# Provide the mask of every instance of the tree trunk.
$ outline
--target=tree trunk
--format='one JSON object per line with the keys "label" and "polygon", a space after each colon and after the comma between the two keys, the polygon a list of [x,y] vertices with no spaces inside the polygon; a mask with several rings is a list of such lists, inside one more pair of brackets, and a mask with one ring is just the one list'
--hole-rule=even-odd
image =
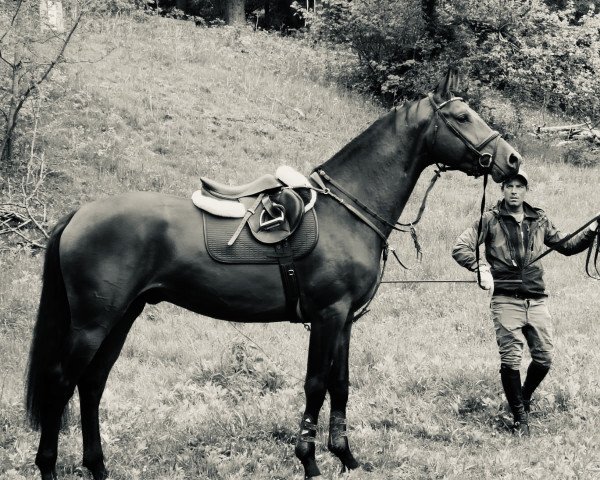
{"label": "tree trunk", "polygon": [[[289,0],[277,0],[276,3],[280,18],[280,25],[277,26],[283,30],[284,30],[298,26],[294,24],[294,20],[293,11],[290,6],[292,2]],[[298,2],[302,5],[303,2]]]}
{"label": "tree trunk", "polygon": [[10,164],[12,161],[12,152],[13,138],[16,122],[18,101],[20,93],[20,87],[19,83],[21,67],[22,67],[21,57],[22,45],[17,43],[14,54],[14,63],[12,69],[12,77],[11,92],[9,108],[4,135],[1,146],[0,156],[0,160],[4,163]]}
{"label": "tree trunk", "polygon": [[41,0],[39,7],[42,30],[49,29],[59,33],[64,33],[65,29],[64,22],[63,5],[61,0]]}
{"label": "tree trunk", "polygon": [[243,24],[245,21],[245,0],[226,0],[225,9],[225,20],[228,25]]}
{"label": "tree trunk", "polygon": [[438,27],[438,23],[437,6],[438,0],[421,0],[421,5],[425,20],[426,26],[427,31],[431,37],[435,36]]}

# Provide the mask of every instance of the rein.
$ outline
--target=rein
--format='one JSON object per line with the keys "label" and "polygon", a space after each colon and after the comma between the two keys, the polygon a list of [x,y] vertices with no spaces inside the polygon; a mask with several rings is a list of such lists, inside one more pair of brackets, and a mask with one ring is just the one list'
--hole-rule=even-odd
{"label": "rein", "polygon": [[[592,253],[594,242],[590,245],[586,258],[586,274],[591,278],[596,280],[600,280],[600,271],[598,265],[598,259],[600,255],[600,226],[598,226],[596,230],[595,242],[596,246],[595,248],[593,265],[595,270],[595,274],[590,272],[591,268],[590,268]],[[595,218],[600,222],[600,216]]]}
{"label": "rein", "polygon": [[[476,155],[478,159],[477,166],[474,170],[473,174],[475,177],[483,175],[483,190],[480,209],[480,215],[477,234],[477,242],[482,232],[483,222],[483,216],[485,209],[486,195],[486,191],[488,180],[488,176],[494,166],[500,169],[495,163],[498,142],[501,137],[500,133],[494,130],[479,144],[475,145],[458,130],[453,123],[448,120],[440,111],[448,103],[459,100],[463,101],[461,97],[454,97],[438,105],[436,104],[432,93],[428,93],[428,97],[434,111],[434,115],[442,119],[447,128],[464,143],[467,148]],[[477,269],[477,284],[482,289],[481,276],[479,264],[480,260],[479,245],[477,244],[475,250]],[[494,149],[492,154],[483,152],[482,149],[493,141],[495,139]],[[437,133],[437,124],[435,124],[435,128],[434,143]]]}
{"label": "rein", "polygon": [[[594,239],[587,250],[585,272],[589,277],[596,280],[600,280],[600,270],[598,264],[598,259],[600,256],[600,224],[596,230]],[[597,215],[589,220],[576,230],[564,238],[554,246],[549,248],[529,262],[524,268],[528,267],[555,250],[562,245],[577,235],[595,221],[600,222],[600,215]],[[592,269],[591,265],[593,265],[593,269],[595,273]],[[593,255],[593,262],[591,261]]]}
{"label": "rein", "polygon": [[441,176],[441,172],[446,170],[446,168],[441,166],[435,172],[426,191],[417,215],[414,221],[409,223],[391,222],[382,217],[369,207],[347,191],[339,184],[334,180],[322,169],[316,171],[320,176],[355,203],[372,216],[385,225],[394,230],[404,232],[410,231],[402,228],[403,227],[411,227],[419,222],[425,209],[428,196],[436,182]]}
{"label": "rein", "polygon": [[[367,213],[385,225],[396,231],[408,232],[407,231],[397,227],[398,222],[393,224],[379,215],[355,197],[348,192],[336,182],[322,169],[311,172],[310,179],[320,187],[314,190],[329,196],[335,200],[347,209],[373,230],[381,238],[383,245],[380,262],[381,266],[379,275],[374,288],[366,302],[359,312],[355,313],[352,321],[355,322],[370,311],[368,307],[376,294],[381,284],[387,263],[390,250],[398,263],[405,269],[410,270],[400,259],[393,248],[389,244],[388,237],[368,218],[357,208],[345,201],[345,199],[334,193],[325,185],[324,180],[333,186]],[[418,242],[414,225],[420,220],[425,207],[427,197],[433,186],[441,174],[437,170],[427,190],[416,219],[410,226],[410,232],[414,242],[418,258],[422,257],[421,248]],[[400,223],[400,227],[405,226]]]}
{"label": "rein", "polygon": [[479,239],[481,235],[483,227],[483,216],[485,211],[486,195],[486,191],[488,179],[488,175],[486,172],[483,179],[483,190],[480,208],[480,215],[477,232],[477,236],[475,248],[475,252],[477,269],[477,283],[480,288],[483,288],[481,283],[480,260],[479,243]]}

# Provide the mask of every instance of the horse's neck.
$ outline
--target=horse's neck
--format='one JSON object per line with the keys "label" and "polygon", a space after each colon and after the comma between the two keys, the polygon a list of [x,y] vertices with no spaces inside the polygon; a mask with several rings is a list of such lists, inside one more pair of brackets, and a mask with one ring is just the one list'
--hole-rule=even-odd
{"label": "horse's neck", "polygon": [[[399,218],[421,173],[428,163],[422,137],[423,125],[416,121],[417,116],[418,102],[391,112],[378,120],[335,155],[322,166],[323,170],[352,195],[369,207],[382,217],[393,223]],[[383,227],[387,235],[391,230],[387,227]]]}

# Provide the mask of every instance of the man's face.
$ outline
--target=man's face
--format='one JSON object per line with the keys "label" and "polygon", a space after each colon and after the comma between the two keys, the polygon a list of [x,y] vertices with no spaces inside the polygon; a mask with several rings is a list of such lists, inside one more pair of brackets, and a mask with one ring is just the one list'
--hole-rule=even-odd
{"label": "man's face", "polygon": [[525,183],[519,178],[515,178],[505,183],[502,188],[503,193],[506,204],[511,207],[516,208],[520,207],[524,202],[527,191],[527,187]]}

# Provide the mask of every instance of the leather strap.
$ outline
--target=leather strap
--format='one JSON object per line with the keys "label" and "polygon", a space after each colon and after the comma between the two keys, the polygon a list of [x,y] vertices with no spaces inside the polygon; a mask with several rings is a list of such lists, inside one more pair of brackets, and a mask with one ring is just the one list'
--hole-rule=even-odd
{"label": "leather strap", "polygon": [[[575,231],[568,235],[560,241],[554,246],[549,248],[541,254],[529,262],[524,268],[525,268],[547,255],[571,239],[582,231],[596,220],[600,221],[600,215],[594,217],[588,221]],[[599,226],[597,231],[600,230],[600,226]]]}
{"label": "leather strap", "polygon": [[[321,193],[330,196],[347,209],[364,223],[377,233],[384,243],[385,247],[388,245],[387,236],[371,221],[355,207],[347,202],[342,198],[334,193],[328,188],[325,185],[321,178],[322,176],[324,178],[336,188],[346,195],[350,197],[350,199],[358,204],[363,208],[365,208],[363,204],[359,202],[342,189],[321,169],[313,172],[310,176],[311,180],[315,181],[321,188]],[[372,211],[367,210],[368,214]]]}
{"label": "leather strap", "polygon": [[[322,180],[324,179],[338,190],[345,195],[370,215],[380,222],[394,230],[404,232],[414,230],[414,226],[419,222],[425,209],[428,196],[436,182],[440,177],[440,171],[435,171],[424,196],[416,218],[413,222],[405,223],[398,222],[393,223],[380,216],[379,214],[348,192],[338,183],[327,174],[322,168],[319,168],[311,174],[310,178],[322,188],[326,194],[330,194],[330,190],[326,187]],[[411,230],[404,230],[408,227]]]}
{"label": "leather strap", "polygon": [[256,201],[248,208],[242,220],[236,229],[232,236],[228,242],[229,247],[233,244],[239,236],[249,218],[253,215],[260,204],[264,195],[262,193],[256,197]]}
{"label": "leather strap", "polygon": [[483,289],[481,282],[480,262],[479,243],[479,238],[482,232],[483,222],[483,216],[485,211],[486,195],[486,191],[488,180],[488,175],[486,172],[483,179],[483,191],[480,208],[480,216],[477,233],[477,236],[475,244],[476,268],[477,268],[477,282],[479,287]]}
{"label": "leather strap", "polygon": [[[600,226],[598,226],[595,235],[595,241],[593,240],[588,249],[586,260],[586,266],[585,270],[587,275],[591,278],[596,280],[600,280],[600,271],[598,265],[598,260],[600,253]],[[594,242],[596,246],[595,249],[593,262],[591,261],[592,257],[592,252],[594,249]],[[593,265],[595,272],[591,270]]]}
{"label": "leather strap", "polygon": [[[495,163],[495,159],[498,145],[498,140],[501,136],[499,132],[492,130],[486,139],[476,145],[472,143],[469,139],[465,137],[461,131],[443,115],[440,109],[447,104],[453,101],[462,101],[462,97],[455,97],[448,100],[439,105],[436,104],[432,93],[428,93],[428,97],[433,109],[433,115],[441,118],[444,123],[447,127],[456,137],[460,139],[467,148],[477,156],[478,160],[473,172],[469,174],[477,177],[482,174],[491,172],[493,166],[495,165],[499,170],[504,171],[501,167]],[[494,140],[497,140],[492,153],[484,153],[481,149]],[[437,122],[434,129],[437,133]]]}
{"label": "leather strap", "polygon": [[286,311],[291,322],[300,322],[296,310],[300,298],[300,294],[297,276],[291,247],[287,239],[279,243],[275,244],[275,250],[278,261],[284,292],[286,303]]}

